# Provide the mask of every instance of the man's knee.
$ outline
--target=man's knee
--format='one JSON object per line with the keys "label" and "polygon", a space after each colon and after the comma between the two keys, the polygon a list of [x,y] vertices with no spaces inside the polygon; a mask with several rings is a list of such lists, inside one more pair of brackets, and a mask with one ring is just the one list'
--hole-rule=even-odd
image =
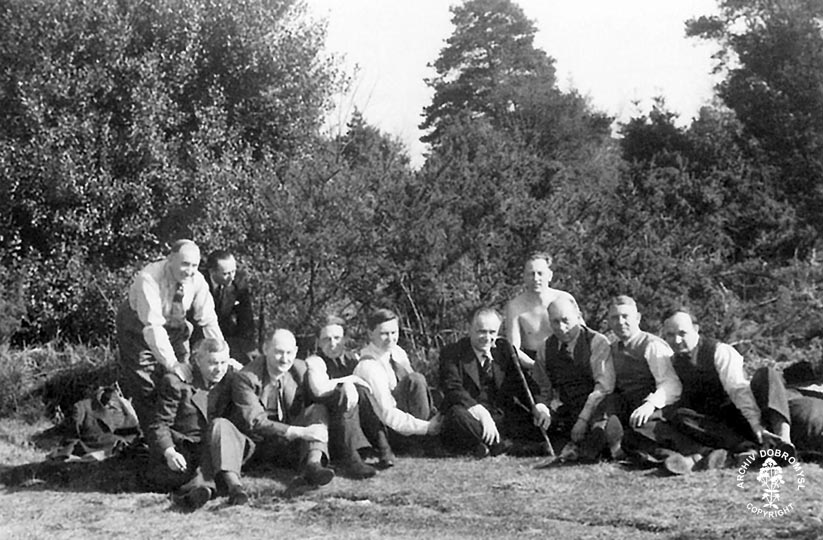
{"label": "man's knee", "polygon": [[329,414],[328,409],[325,405],[314,403],[305,408],[301,416],[304,425],[319,424],[329,425]]}

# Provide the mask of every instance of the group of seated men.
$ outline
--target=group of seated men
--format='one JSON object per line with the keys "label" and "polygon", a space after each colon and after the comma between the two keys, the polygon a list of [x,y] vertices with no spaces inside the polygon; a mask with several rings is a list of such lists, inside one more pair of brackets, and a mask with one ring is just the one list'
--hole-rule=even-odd
{"label": "group of seated men", "polygon": [[[398,345],[399,319],[391,310],[377,309],[368,317],[369,343],[356,354],[346,348],[344,321],[331,316],[318,331],[318,352],[300,361],[295,334],[284,328],[275,329],[258,353],[252,352],[253,325],[250,306],[243,320],[232,320],[233,328],[219,319],[221,303],[230,311],[240,300],[225,300],[227,292],[238,296],[233,284],[236,262],[224,251],[208,259],[208,278],[199,272],[200,250],[193,241],[179,240],[164,260],[149,264],[138,273],[117,318],[122,390],[131,400],[150,449],[146,478],[159,488],[173,490],[179,503],[195,509],[224,491],[230,504],[244,504],[249,496],[241,481],[241,467],[255,461],[295,468],[298,481],[308,486],[326,485],[338,474],[363,480],[395,464],[394,450],[470,453],[477,457],[530,452],[549,441],[562,442],[561,461],[638,458],[660,463],[675,474],[723,464],[729,452],[744,452],[764,443],[794,453],[793,441],[818,450],[823,429],[823,401],[787,389],[775,370],[758,370],[750,383],[744,376],[742,357],[731,347],[699,336],[697,326],[685,310],[674,311],[664,322],[664,340],[639,329],[640,315],[632,298],[616,296],[609,305],[608,324],[618,339],[614,343],[585,325],[576,302],[570,294],[550,288],[551,260],[545,253],[531,256],[525,266],[526,290],[506,306],[507,339],[497,337],[504,320],[493,308],[477,308],[468,317],[468,336],[440,350],[440,399],[434,398],[424,376],[415,372],[405,351]],[[244,338],[232,346],[223,329]],[[192,351],[188,350],[193,331],[201,336]],[[368,464],[365,449],[371,449],[377,461]]]}

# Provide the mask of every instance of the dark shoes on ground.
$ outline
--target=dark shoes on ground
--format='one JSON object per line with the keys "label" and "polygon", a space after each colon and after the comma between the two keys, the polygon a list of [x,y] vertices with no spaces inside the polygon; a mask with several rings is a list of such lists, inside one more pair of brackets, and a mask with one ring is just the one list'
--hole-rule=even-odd
{"label": "dark shoes on ground", "polygon": [[367,479],[375,476],[377,472],[376,468],[363,462],[361,459],[353,459],[342,464],[340,468],[340,471],[343,476],[354,479]]}
{"label": "dark shoes on ground", "polygon": [[303,476],[308,483],[317,486],[322,486],[331,482],[335,475],[334,471],[332,469],[323,466],[317,462],[306,463]]}
{"label": "dark shoes on ground", "polygon": [[230,489],[228,495],[228,505],[243,505],[247,504],[249,500],[249,496],[245,489],[241,486],[235,486]]}
{"label": "dark shoes on ground", "polygon": [[691,456],[686,456],[674,452],[665,459],[663,465],[668,472],[675,475],[685,475],[694,471],[716,469],[724,467],[726,463],[728,455],[726,450],[722,449],[715,449],[710,452],[699,459]]}
{"label": "dark shoes on ground", "polygon": [[195,510],[204,506],[211,498],[213,493],[210,487],[200,485],[202,486],[196,486],[184,493],[179,493],[172,496],[174,502],[184,508],[191,510]]}

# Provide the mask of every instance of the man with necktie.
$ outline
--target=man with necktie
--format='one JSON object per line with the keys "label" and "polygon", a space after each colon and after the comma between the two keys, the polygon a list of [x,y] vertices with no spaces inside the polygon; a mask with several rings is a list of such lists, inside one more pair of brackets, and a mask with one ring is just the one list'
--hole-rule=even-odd
{"label": "man with necktie", "polygon": [[248,496],[240,481],[240,470],[253,445],[233,424],[224,418],[231,403],[231,381],[233,374],[227,343],[213,339],[205,339],[199,343],[194,353],[195,365],[191,379],[183,382],[174,374],[166,374],[158,383],[156,408],[147,432],[150,454],[146,476],[156,489],[174,490],[174,499],[182,505],[192,509],[201,507],[216,494],[216,479],[220,479],[227,489],[229,504],[246,504]]}
{"label": "man with necktie", "polygon": [[444,418],[441,440],[446,448],[456,452],[471,452],[477,459],[512,452],[515,448],[514,440],[540,442],[540,431],[533,425],[531,412],[522,405],[529,402],[515,364],[514,349],[506,339],[497,338],[502,319],[496,310],[484,307],[473,311],[468,318],[469,335],[442,349],[440,355],[440,381],[444,396],[443,404]]}
{"label": "man with necktie", "polygon": [[193,325],[187,318],[200,328],[204,337],[223,341],[213,301],[204,277],[197,270],[200,260],[200,250],[192,240],[178,240],[172,246],[166,259],[148,264],[135,277],[129,289],[127,300],[121,305],[116,317],[116,330],[120,353],[120,384],[125,396],[131,399],[144,433],[153,411],[156,382],[166,373],[173,373],[181,380],[187,380],[192,372],[189,363],[189,343]]}
{"label": "man with necktie", "polygon": [[367,324],[370,331],[370,343],[360,351],[360,359],[353,373],[368,385],[375,414],[380,421],[377,426],[362,425],[367,437],[377,449],[379,454],[378,466],[382,468],[391,467],[394,463],[394,454],[389,440],[390,434],[394,445],[406,443],[400,436],[436,435],[440,430],[441,419],[432,403],[430,390],[424,376],[414,371],[406,353],[398,344],[399,332],[399,320],[395,313],[387,309],[377,309],[368,317]]}
{"label": "man with necktie", "polygon": [[[569,441],[559,455],[563,461],[596,460],[605,449],[614,450],[609,457],[614,458],[620,446],[622,435],[622,428],[615,417],[608,425],[611,397],[615,383],[615,374],[610,353],[610,344],[605,336],[585,326],[576,303],[568,298],[561,297],[549,304],[548,313],[552,334],[538,351],[535,365],[534,376],[540,388],[534,412],[535,422],[545,430],[551,428],[553,432]],[[552,411],[551,405],[556,399],[559,405]]]}
{"label": "man with necktie", "polygon": [[237,263],[233,254],[225,250],[215,250],[207,257],[205,277],[214,300],[219,325],[225,339],[229,343],[231,357],[244,365],[250,361],[250,354],[255,348],[255,328],[253,314],[253,299],[245,272],[237,267]]}
{"label": "man with necktie", "polygon": [[263,355],[254,359],[234,377],[232,387],[233,409],[229,417],[236,426],[257,446],[251,459],[298,468],[308,485],[319,486],[327,484],[334,478],[334,471],[328,467],[328,427],[329,415],[326,407],[318,403],[310,404],[305,381],[306,365],[303,360],[296,359],[297,345],[295,337],[288,329],[276,329],[263,348]]}

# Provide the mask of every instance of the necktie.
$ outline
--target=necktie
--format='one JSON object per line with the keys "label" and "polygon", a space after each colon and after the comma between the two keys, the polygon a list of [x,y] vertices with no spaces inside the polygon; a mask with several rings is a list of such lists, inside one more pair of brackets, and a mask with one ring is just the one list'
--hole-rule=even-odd
{"label": "necktie", "polygon": [[177,282],[175,290],[172,300],[172,303],[170,313],[172,319],[177,322],[182,321],[185,317],[185,311],[183,305],[184,287],[182,282]]}
{"label": "necktie", "polygon": [[215,303],[218,308],[219,309],[222,304],[222,303],[224,288],[222,285],[218,285],[215,296]]}
{"label": "necktie", "polygon": [[572,357],[568,348],[568,347],[567,343],[563,343],[560,345],[559,352],[559,356],[562,360],[571,361]]}
{"label": "necktie", "polygon": [[482,357],[482,362],[481,367],[485,376],[490,379],[493,378],[493,360],[491,354],[485,351]]}
{"label": "necktie", "polygon": [[277,420],[281,422],[285,419],[285,406],[283,398],[282,383],[282,378],[278,378],[275,382],[274,387],[275,399],[274,403]]}

